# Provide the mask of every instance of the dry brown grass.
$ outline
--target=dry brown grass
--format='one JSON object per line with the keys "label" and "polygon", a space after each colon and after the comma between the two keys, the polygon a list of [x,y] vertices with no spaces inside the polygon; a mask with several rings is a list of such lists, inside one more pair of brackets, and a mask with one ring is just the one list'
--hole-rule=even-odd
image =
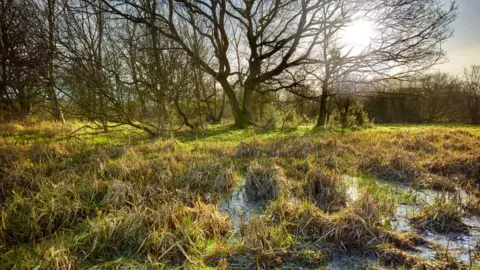
{"label": "dry brown grass", "polygon": [[6,202],[2,208],[0,241],[4,243],[20,243],[34,241],[52,234],[61,228],[65,228],[73,225],[84,219],[87,214],[85,208],[75,192],[69,186],[63,185],[46,185],[41,187],[40,191],[35,195],[31,197],[15,194],[10,200]]}
{"label": "dry brown grass", "polygon": [[258,163],[257,161],[253,161],[248,168],[245,176],[246,180],[245,185],[246,192],[248,197],[253,200],[264,200],[275,199],[279,197],[281,192],[288,192],[288,184],[286,180],[282,169],[278,166],[274,164],[268,162]]}
{"label": "dry brown grass", "polygon": [[61,246],[63,247],[51,247],[44,252],[41,260],[39,266],[38,264],[38,269],[56,269],[69,270],[73,270],[77,269],[76,264],[76,257],[68,248]]}
{"label": "dry brown grass", "polygon": [[469,234],[469,226],[463,223],[462,220],[460,198],[454,198],[447,200],[445,193],[444,195],[438,198],[430,205],[426,205],[420,213],[411,218],[411,221],[416,228],[424,230],[429,229],[441,233],[448,233],[453,232]]}
{"label": "dry brown grass", "polygon": [[412,182],[421,175],[421,168],[415,163],[416,159],[414,155],[404,152],[399,151],[397,152],[392,151],[388,152],[384,150],[380,151],[377,151],[373,151],[365,154],[360,164],[360,167],[367,172],[371,173],[379,178],[386,180],[393,181]]}
{"label": "dry brown grass", "polygon": [[335,212],[346,206],[347,199],[346,190],[346,184],[342,180],[337,172],[331,171],[322,172],[321,170],[314,170],[308,172],[306,176],[306,183],[303,187],[305,193],[315,202],[318,207],[327,212]]}
{"label": "dry brown grass", "polygon": [[198,200],[193,207],[185,207],[184,213],[191,216],[198,225],[207,238],[211,238],[215,237],[224,236],[228,233],[231,227],[230,219],[228,215],[223,213],[220,213],[217,206],[209,204],[205,204]]}

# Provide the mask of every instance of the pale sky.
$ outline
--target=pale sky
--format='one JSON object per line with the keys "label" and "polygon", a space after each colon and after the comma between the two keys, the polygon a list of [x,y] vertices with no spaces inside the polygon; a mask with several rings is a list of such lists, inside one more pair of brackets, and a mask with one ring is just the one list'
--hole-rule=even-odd
{"label": "pale sky", "polygon": [[[453,24],[454,32],[453,36],[444,44],[444,48],[447,52],[448,62],[444,64],[435,67],[432,69],[457,74],[463,72],[463,68],[475,64],[480,66],[480,0],[456,0],[459,7],[457,20]],[[441,0],[447,5],[452,1],[449,0]]]}

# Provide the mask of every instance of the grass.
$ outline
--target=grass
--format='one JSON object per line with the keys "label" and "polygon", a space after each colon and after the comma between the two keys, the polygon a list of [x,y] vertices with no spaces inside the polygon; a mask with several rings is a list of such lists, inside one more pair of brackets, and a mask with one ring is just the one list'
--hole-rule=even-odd
{"label": "grass", "polygon": [[[446,231],[459,227],[463,213],[478,215],[480,132],[479,127],[454,125],[406,126],[380,126],[362,130],[320,129],[304,126],[282,132],[251,129],[241,130],[223,126],[209,126],[208,130],[196,133],[180,132],[174,138],[158,139],[124,126],[113,128],[108,134],[82,127],[93,123],[75,122],[63,124],[31,121],[0,124],[0,268],[80,269],[87,268],[224,268],[320,267],[329,263],[334,252],[352,252],[374,254],[384,266],[413,267],[428,263],[448,269],[443,257],[431,263],[405,254],[406,250],[414,250],[419,238],[414,232],[407,234],[392,231],[389,221],[399,203],[413,204],[417,202],[408,190],[396,188],[397,184],[446,191],[463,189],[470,193],[467,202],[440,202],[421,206],[423,210],[414,221],[426,230]],[[266,209],[235,231],[229,216],[219,210],[220,199],[243,184],[250,200],[263,200]],[[358,179],[357,200],[350,201],[345,174]]]}

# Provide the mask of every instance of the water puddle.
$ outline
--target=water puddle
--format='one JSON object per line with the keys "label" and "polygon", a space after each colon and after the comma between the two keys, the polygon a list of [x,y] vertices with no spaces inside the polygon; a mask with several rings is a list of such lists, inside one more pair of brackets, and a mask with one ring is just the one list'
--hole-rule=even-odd
{"label": "water puddle", "polygon": [[[410,223],[409,219],[420,211],[425,204],[433,204],[438,197],[445,196],[446,200],[457,199],[465,203],[470,197],[464,190],[443,193],[439,191],[427,189],[416,189],[408,185],[377,180],[377,183],[384,188],[388,188],[393,196],[401,195],[401,200],[395,210],[395,216],[391,216],[390,223],[393,230],[404,232],[409,232],[416,231]],[[476,217],[464,217],[463,222],[471,227],[469,234],[442,234],[430,231],[418,232],[421,236],[431,244],[422,245],[417,247],[418,251],[409,251],[410,255],[418,256],[427,260],[435,260],[437,253],[436,248],[440,247],[446,249],[459,260],[469,265],[473,257],[480,255],[480,218]],[[242,225],[247,224],[252,218],[265,210],[266,202],[250,201],[247,196],[244,185],[242,185],[231,193],[223,197],[219,203],[219,211],[228,214],[230,217],[234,231],[238,231]],[[339,253],[335,252],[331,261],[326,267],[328,269],[360,269],[366,266],[378,266],[378,260],[373,256],[361,254],[353,252]],[[340,176],[347,186],[347,195],[348,199],[347,203],[351,204],[361,199],[360,192],[360,186],[362,179],[353,176],[345,175]],[[291,203],[299,203],[299,198],[291,197]],[[480,261],[476,261],[473,265],[480,266]]]}
{"label": "water puddle", "polygon": [[[392,229],[403,232],[407,232],[416,231],[410,223],[409,219],[419,212],[424,205],[433,203],[444,195],[447,201],[455,199],[462,203],[466,203],[470,198],[468,193],[463,190],[459,190],[454,192],[445,192],[428,189],[416,189],[412,186],[401,183],[395,183],[377,180],[377,184],[388,187],[395,195],[405,194],[408,199],[403,202],[399,202],[395,212],[395,216],[391,217],[390,222]],[[410,252],[412,255],[419,256],[427,260],[434,260],[436,256],[435,246],[446,249],[459,260],[469,265],[471,260],[480,253],[478,245],[480,245],[480,217],[465,217],[461,220],[470,227],[468,235],[464,234],[454,233],[442,234],[430,231],[417,232],[432,245],[423,245],[418,247],[419,252]],[[359,199],[359,191],[358,178],[346,175],[342,175],[342,179],[347,183],[347,194],[351,203]],[[356,259],[351,256],[347,256],[347,262],[342,261],[342,257],[334,258],[333,266],[337,265],[340,266],[332,269],[351,268],[358,268],[358,263],[352,265],[348,262],[351,258]],[[480,261],[476,261],[474,265],[480,266]]]}
{"label": "water puddle", "polygon": [[330,263],[326,267],[326,269],[336,270],[345,269],[364,269],[366,266],[371,267],[381,267],[376,257],[372,255],[363,255],[358,253],[348,252],[345,253],[335,252]]}
{"label": "water puddle", "polygon": [[240,229],[241,225],[247,224],[251,218],[263,211],[265,207],[265,202],[258,202],[249,200],[246,193],[244,184],[230,194],[220,199],[219,206],[219,212],[225,213],[229,215],[232,223],[233,228],[236,232]]}
{"label": "water puddle", "polygon": [[[453,233],[447,233],[443,234],[430,231],[418,232],[424,239],[431,243],[431,245],[425,245],[417,247],[421,252],[411,252],[412,255],[419,256],[427,260],[434,260],[436,255],[435,246],[447,249],[456,259],[469,265],[471,260],[475,257],[475,255],[480,253],[476,247],[480,240],[480,218],[476,217],[465,217],[461,220],[470,227],[469,234]],[[415,203],[398,205],[395,215],[391,221],[392,229],[403,232],[416,231],[410,223],[409,219],[419,212],[424,204],[431,204],[438,198],[445,195],[448,200],[459,197],[463,201],[467,200],[468,196],[465,192],[459,191],[451,193],[442,194],[442,192],[431,190],[415,190],[411,193],[419,199]],[[476,261],[475,265],[480,266],[480,261]]]}
{"label": "water puddle", "polygon": [[347,198],[347,204],[351,204],[358,200],[360,196],[359,191],[359,183],[358,185],[359,179],[355,177],[347,175],[341,175],[341,179],[345,182],[347,186],[346,190]]}

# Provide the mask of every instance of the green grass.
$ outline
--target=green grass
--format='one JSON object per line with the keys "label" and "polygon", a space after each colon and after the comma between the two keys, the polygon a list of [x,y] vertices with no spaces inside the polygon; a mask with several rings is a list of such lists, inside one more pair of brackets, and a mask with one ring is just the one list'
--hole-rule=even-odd
{"label": "green grass", "polygon": [[[466,125],[381,125],[368,129],[321,129],[306,125],[281,131],[266,131],[260,128],[238,129],[218,124],[200,132],[182,131],[167,139],[156,138],[127,126],[114,127],[107,133],[87,129],[71,134],[88,123],[74,122],[65,124],[29,121],[0,125],[0,267],[55,268],[162,268],[177,267],[195,269],[206,269],[241,262],[243,267],[262,266],[266,268],[285,266],[289,262],[299,265],[319,266],[328,264],[331,252],[347,247],[380,254],[397,243],[391,239],[408,238],[390,231],[386,220],[394,214],[395,207],[400,203],[417,204],[416,197],[406,190],[397,187],[398,183],[381,179],[383,175],[400,175],[413,169],[416,174],[412,179],[405,177],[402,184],[415,186],[427,174],[448,178],[457,173],[465,175],[452,185],[457,188],[466,188],[473,194],[478,191],[475,185],[480,144],[480,128]],[[250,225],[239,231],[233,229],[228,217],[217,209],[220,199],[240,187],[247,175],[249,166],[255,161],[259,163],[257,184],[265,184],[273,176],[282,175],[282,184],[274,198],[263,202],[266,208]],[[305,191],[307,173],[314,170],[330,171],[334,175],[346,174],[358,178],[359,192],[363,201],[352,204],[340,203],[338,209],[323,212],[313,201],[316,197]],[[356,243],[348,243],[350,227],[357,229]],[[431,207],[428,214],[441,213],[442,209]],[[265,164],[274,164],[279,167],[272,173]],[[292,200],[298,202],[299,210],[290,204]],[[336,197],[324,194],[327,201]]]}

